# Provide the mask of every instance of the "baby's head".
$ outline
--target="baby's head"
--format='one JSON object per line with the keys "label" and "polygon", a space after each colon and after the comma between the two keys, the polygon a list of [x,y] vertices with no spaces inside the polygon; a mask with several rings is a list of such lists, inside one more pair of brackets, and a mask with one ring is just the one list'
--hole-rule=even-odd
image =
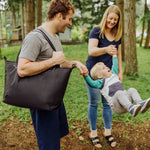
{"label": "baby's head", "polygon": [[94,80],[100,79],[108,77],[112,75],[110,68],[107,67],[104,63],[100,62],[98,63],[96,63],[92,68],[90,72],[91,76]]}

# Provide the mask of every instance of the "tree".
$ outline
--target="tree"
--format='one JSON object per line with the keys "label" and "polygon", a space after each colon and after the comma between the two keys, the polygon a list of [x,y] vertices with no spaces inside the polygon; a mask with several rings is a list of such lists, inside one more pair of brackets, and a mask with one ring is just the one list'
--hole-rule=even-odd
{"label": "tree", "polygon": [[124,60],[124,44],[125,46],[124,39],[124,10],[123,12],[124,8],[124,0],[116,0],[116,5],[120,8],[122,15],[122,37],[121,44],[122,58],[123,62]]}
{"label": "tree", "polygon": [[124,45],[125,53],[124,52],[125,56],[125,69],[124,73],[127,75],[137,75],[138,70],[137,67],[137,62],[136,45],[136,40],[135,23],[135,0],[126,0],[124,4],[124,34],[125,36],[124,41],[126,44]]}
{"label": "tree", "polygon": [[150,19],[148,22],[148,26],[146,39],[145,46],[144,48],[149,49],[149,45],[150,37]]}
{"label": "tree", "polygon": [[35,7],[34,0],[26,0],[26,34],[33,30],[35,27],[35,8],[34,10]]}
{"label": "tree", "polygon": [[148,20],[147,18],[148,22],[147,25],[148,23],[147,27],[148,25],[147,30],[147,34],[146,38],[145,47],[144,48],[148,49],[149,48],[150,34],[150,12],[149,10],[147,14]]}
{"label": "tree", "polygon": [[[140,43],[140,48],[142,45],[143,39],[145,27],[145,19],[141,19],[143,20],[142,29],[142,31]],[[147,7],[147,0],[145,0],[144,11],[144,16],[146,13],[148,8]]]}
{"label": "tree", "polygon": [[2,24],[1,13],[1,9],[0,11],[0,59],[2,59],[1,52],[1,47],[3,39],[2,30]]}
{"label": "tree", "polygon": [[5,17],[5,24],[6,36],[6,44],[8,42],[7,39],[8,41],[7,34],[7,15],[8,7],[7,3],[5,3],[4,7],[5,11],[4,9]]}
{"label": "tree", "polygon": [[18,5],[18,1],[16,0],[8,0],[8,4],[12,14],[12,24],[13,30],[16,26],[16,8],[17,10],[16,5]]}
{"label": "tree", "polygon": [[36,5],[37,11],[36,10],[37,13],[37,26],[40,26],[42,23],[42,0],[36,0],[36,3],[37,7]]}
{"label": "tree", "polygon": [[21,21],[22,35],[22,41],[24,39],[25,35],[24,22],[24,6],[23,2],[20,3],[21,15]]}
{"label": "tree", "polygon": [[3,35],[2,32],[3,34],[2,29],[2,22],[1,13],[1,9],[0,12],[0,43],[1,43],[3,39]]}
{"label": "tree", "polygon": [[91,0],[71,0],[71,1],[74,5],[77,11],[78,13],[79,11],[80,17],[79,15],[74,17],[73,19],[73,23],[74,25],[78,24],[79,25],[83,25],[89,28],[92,28],[93,26],[94,25],[99,24],[101,20],[104,13],[104,12],[109,5],[109,2],[113,2],[113,0],[99,0],[95,1]]}
{"label": "tree", "polygon": [[0,44],[3,40],[3,36],[2,25],[3,27],[2,22],[2,13],[4,9],[4,4],[0,3]]}
{"label": "tree", "polygon": [[84,39],[87,43],[88,41],[88,36],[90,31],[93,26],[99,24],[107,7],[110,5],[110,2],[114,2],[114,0],[71,0],[71,1],[74,5],[76,9],[77,13],[78,11],[78,16],[74,16],[73,19],[73,25],[78,25],[82,27],[83,28],[87,28],[87,30],[84,34]]}
{"label": "tree", "polygon": [[13,3],[11,3],[11,7],[12,15],[12,20],[13,30],[16,26],[16,18],[15,11],[15,7]]}

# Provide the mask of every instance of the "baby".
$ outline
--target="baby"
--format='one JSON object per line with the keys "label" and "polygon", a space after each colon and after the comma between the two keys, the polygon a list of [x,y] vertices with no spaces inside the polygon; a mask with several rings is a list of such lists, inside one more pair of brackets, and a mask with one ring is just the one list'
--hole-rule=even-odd
{"label": "baby", "polygon": [[[120,81],[117,75],[118,71],[118,60],[116,55],[114,55],[113,58],[113,65],[111,71],[105,64],[100,62],[94,65],[90,72],[91,76],[91,77],[87,74],[84,75],[84,77],[86,81],[90,86],[95,88],[99,88],[102,94],[106,99],[114,112],[118,114],[121,114],[126,112],[129,111],[134,118],[138,113],[140,110],[143,114],[150,106],[150,98],[147,98],[149,99],[143,101],[135,88],[130,88],[127,92],[124,88],[123,85]],[[133,102],[135,102],[135,105],[133,105]]]}

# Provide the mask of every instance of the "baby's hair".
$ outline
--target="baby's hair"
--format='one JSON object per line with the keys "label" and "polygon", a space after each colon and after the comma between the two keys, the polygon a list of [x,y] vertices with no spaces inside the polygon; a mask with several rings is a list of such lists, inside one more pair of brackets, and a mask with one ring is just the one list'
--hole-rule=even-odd
{"label": "baby's hair", "polygon": [[99,79],[98,76],[98,72],[100,72],[100,70],[97,70],[99,65],[105,64],[101,62],[98,63],[96,63],[92,68],[90,72],[92,78],[95,80]]}

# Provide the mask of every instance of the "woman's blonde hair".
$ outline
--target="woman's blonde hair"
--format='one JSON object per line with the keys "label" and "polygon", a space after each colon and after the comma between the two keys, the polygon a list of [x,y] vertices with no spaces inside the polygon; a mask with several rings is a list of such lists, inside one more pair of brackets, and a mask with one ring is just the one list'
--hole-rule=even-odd
{"label": "woman's blonde hair", "polygon": [[100,37],[101,35],[103,39],[104,37],[104,36],[106,28],[106,24],[107,18],[110,13],[114,13],[118,15],[119,19],[118,17],[118,22],[114,28],[111,30],[114,32],[115,36],[115,41],[117,41],[121,38],[122,34],[122,16],[121,11],[119,7],[115,5],[110,5],[112,6],[109,6],[106,10],[100,23],[100,24],[95,26],[95,27],[99,27],[101,30],[101,32]]}
{"label": "woman's blonde hair", "polygon": [[91,77],[95,80],[99,79],[98,76],[98,72],[102,71],[100,70],[98,70],[100,65],[101,65],[105,64],[101,62],[97,63],[92,67],[92,68],[90,72]]}

